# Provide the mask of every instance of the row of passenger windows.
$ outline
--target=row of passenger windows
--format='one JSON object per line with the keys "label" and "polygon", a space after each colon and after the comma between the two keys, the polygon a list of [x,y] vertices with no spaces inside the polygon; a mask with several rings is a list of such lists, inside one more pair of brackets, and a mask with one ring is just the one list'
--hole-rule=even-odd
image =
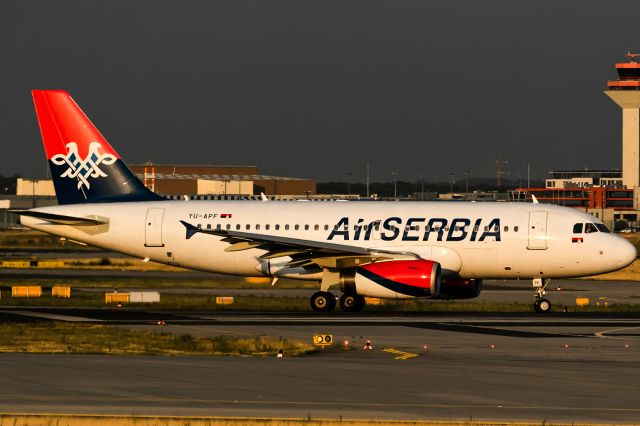
{"label": "row of passenger windows", "polygon": [[[238,224],[234,225],[228,224],[224,225],[220,224],[215,224],[215,230],[231,230],[233,227],[236,230],[242,230],[244,225]],[[359,228],[364,232],[368,232],[370,227],[376,231],[380,231],[381,227],[379,223],[375,225],[353,225],[354,232]],[[284,230],[299,230],[301,229],[308,230],[312,229],[312,225],[307,224],[303,225],[292,225],[287,224],[283,226]],[[424,228],[425,233],[430,231],[437,232],[443,230],[448,232],[450,227],[443,228],[436,226],[431,229],[427,224]],[[272,225],[266,223],[262,228],[260,224],[255,224],[253,230],[258,231],[262,229],[269,231]],[[421,225],[404,226],[405,231],[421,231]],[[313,230],[318,231],[322,228],[325,232],[329,230],[330,226],[326,224],[322,226],[317,224],[313,226]],[[460,231],[469,232],[469,226],[455,226],[453,231]],[[484,232],[497,231],[496,227],[484,226]],[[251,224],[246,224],[243,229],[249,231],[253,228]],[[276,230],[281,230],[281,225],[276,224],[272,227]],[[472,232],[479,232],[481,227],[475,226]],[[400,228],[391,225],[389,230],[393,231]],[[518,232],[519,226],[514,226],[512,231]],[[509,226],[504,226],[504,232],[509,232]],[[207,223],[206,229],[212,229],[212,225]],[[332,228],[335,230],[341,229],[337,225]],[[198,223],[197,227],[202,230],[202,225]],[[344,226],[343,230],[348,230],[348,226]]]}
{"label": "row of passenger windows", "polygon": [[612,232],[603,224],[593,223],[576,223],[573,228],[573,233],[576,234],[587,233],[603,232],[608,233]]}

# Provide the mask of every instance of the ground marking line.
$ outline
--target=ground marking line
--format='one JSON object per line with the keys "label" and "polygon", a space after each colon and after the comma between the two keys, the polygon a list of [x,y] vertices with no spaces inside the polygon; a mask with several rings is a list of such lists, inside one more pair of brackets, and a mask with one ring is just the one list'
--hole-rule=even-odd
{"label": "ground marking line", "polygon": [[383,351],[386,352],[398,355],[400,355],[394,358],[394,359],[399,360],[405,360],[419,356],[418,355],[418,354],[401,351],[393,348],[384,348]]}
{"label": "ground marking line", "polygon": [[610,339],[625,340],[627,340],[634,339],[627,336],[626,337],[614,336],[607,336],[604,334],[620,331],[636,329],[640,329],[640,327],[629,327],[625,328],[621,328],[617,329],[606,330],[599,332],[594,333],[595,337]]}

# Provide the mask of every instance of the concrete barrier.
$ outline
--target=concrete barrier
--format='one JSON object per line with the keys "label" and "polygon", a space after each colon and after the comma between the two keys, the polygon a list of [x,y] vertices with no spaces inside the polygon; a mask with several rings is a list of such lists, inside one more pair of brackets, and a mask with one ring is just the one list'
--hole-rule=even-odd
{"label": "concrete barrier", "polygon": [[12,297],[16,298],[29,297],[42,297],[42,286],[12,286]]}
{"label": "concrete barrier", "polygon": [[53,286],[51,290],[51,293],[52,297],[69,298],[70,298],[71,287],[67,286]]}
{"label": "concrete barrier", "polygon": [[110,293],[105,293],[105,303],[129,303],[130,297],[129,293],[122,293],[112,292]]}
{"label": "concrete barrier", "polygon": [[146,291],[148,292],[130,292],[129,303],[160,303],[160,292],[152,292]]}

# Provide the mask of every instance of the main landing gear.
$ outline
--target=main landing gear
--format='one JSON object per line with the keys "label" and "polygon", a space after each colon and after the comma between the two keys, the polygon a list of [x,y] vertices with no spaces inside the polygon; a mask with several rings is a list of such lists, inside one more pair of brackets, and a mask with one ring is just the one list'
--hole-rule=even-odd
{"label": "main landing gear", "polygon": [[547,294],[545,290],[547,285],[552,281],[549,279],[535,278],[537,279],[533,279],[533,286],[536,300],[534,304],[534,308],[535,312],[540,313],[546,313],[550,311],[552,306],[550,301],[543,297]]}
{"label": "main landing gear", "polygon": [[[336,307],[336,298],[331,292],[325,291],[318,291],[311,296],[310,303],[312,309],[317,312],[330,312]],[[365,305],[365,299],[363,296],[352,294],[343,294],[340,298],[340,306],[343,311],[348,312],[361,312]]]}

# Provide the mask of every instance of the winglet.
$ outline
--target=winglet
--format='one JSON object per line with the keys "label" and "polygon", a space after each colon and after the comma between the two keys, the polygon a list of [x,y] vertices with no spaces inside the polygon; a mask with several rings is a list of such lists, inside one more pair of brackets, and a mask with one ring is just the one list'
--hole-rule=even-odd
{"label": "winglet", "polygon": [[180,224],[181,223],[185,226],[186,230],[186,239],[189,239],[194,235],[199,232],[198,228],[182,220],[180,220]]}
{"label": "winglet", "polygon": [[538,204],[539,202],[537,198],[536,198],[534,194],[531,194],[533,204]]}

